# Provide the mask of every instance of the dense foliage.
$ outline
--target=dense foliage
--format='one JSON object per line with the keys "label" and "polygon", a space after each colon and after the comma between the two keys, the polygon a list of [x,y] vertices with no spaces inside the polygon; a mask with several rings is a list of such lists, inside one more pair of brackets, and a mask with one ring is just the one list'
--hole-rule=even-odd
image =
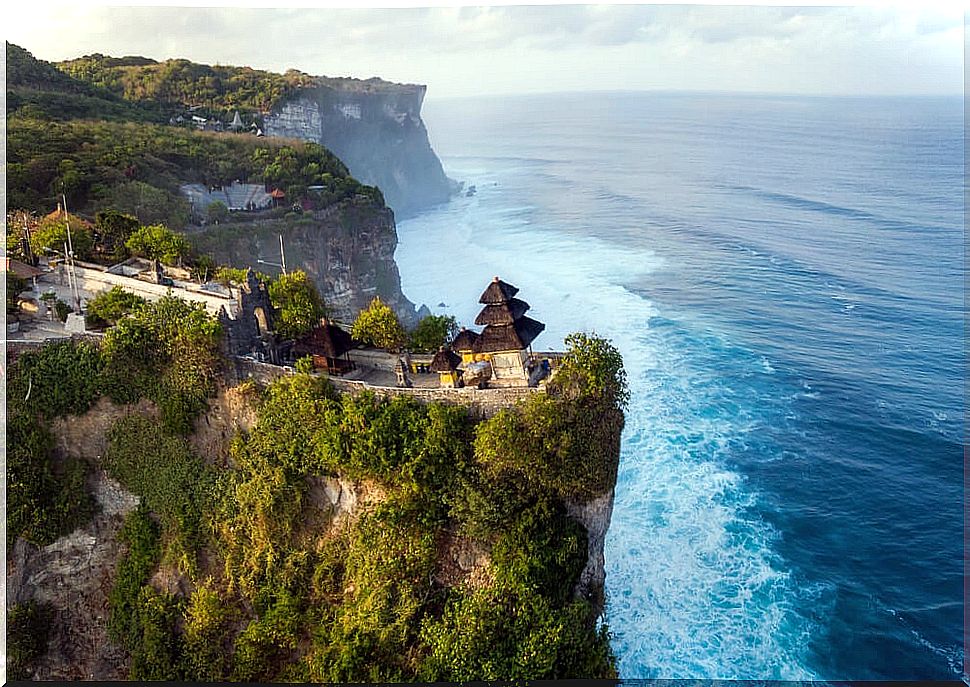
{"label": "dense foliage", "polygon": [[[44,419],[85,412],[103,393],[126,403],[145,397],[155,400],[162,420],[133,414],[119,419],[110,431],[102,467],[142,500],[121,532],[126,549],[110,595],[110,636],[130,654],[130,677],[138,680],[365,681],[524,679],[616,676],[606,629],[598,624],[595,605],[573,593],[588,557],[586,532],[566,506],[608,492],[615,476],[625,383],[610,342],[594,337],[573,337],[561,370],[563,378],[544,393],[479,422],[462,407],[366,393],[338,395],[324,379],[304,373],[285,376],[263,390],[251,384],[238,390],[258,412],[254,426],[230,441],[222,470],[203,462],[186,436],[215,386],[218,325],[199,308],[170,297],[156,303],[135,305],[105,336],[101,347],[71,341],[23,354],[10,371],[9,531],[44,544],[83,516],[83,470],[71,477],[52,461],[53,442]],[[477,577],[452,577],[449,547],[474,541],[485,552]],[[162,591],[152,582],[161,568],[185,580],[190,593]],[[351,480],[358,503],[351,514],[342,494]]]}
{"label": "dense foliage", "polygon": [[197,303],[190,303],[172,296],[167,296],[155,302],[136,309],[105,334],[102,344],[105,365],[102,377],[104,392],[117,402],[130,403],[144,397],[152,399],[161,409],[162,421],[168,428],[183,434],[191,431],[194,418],[207,407],[207,399],[214,391],[220,364],[218,351],[221,334],[220,324]]}
{"label": "dense foliage", "polygon": [[7,157],[8,207],[47,213],[55,203],[55,194],[66,193],[70,209],[89,214],[108,208],[133,215],[144,224],[161,223],[180,230],[190,218],[189,206],[178,188],[188,182],[220,187],[238,180],[276,185],[286,193],[286,197],[297,201],[311,186],[322,186],[328,204],[360,194],[383,204],[379,190],[359,184],[335,155],[315,143],[208,133],[162,125],[84,121],[50,122],[15,114],[8,119]]}
{"label": "dense foliage", "polygon": [[437,351],[439,347],[448,344],[458,333],[458,326],[454,317],[429,315],[422,318],[409,334],[409,346],[411,350],[418,352],[432,352]]}
{"label": "dense foliage", "polygon": [[309,332],[326,313],[323,302],[313,283],[304,271],[297,270],[281,275],[269,282],[268,289],[272,304],[276,311],[276,330],[283,338],[296,338]]}
{"label": "dense foliage", "polygon": [[8,680],[27,680],[31,679],[36,662],[43,654],[47,647],[49,630],[52,619],[49,607],[31,601],[7,607],[6,660],[6,675]]}
{"label": "dense foliage", "polygon": [[185,237],[172,231],[163,225],[155,225],[138,227],[129,236],[125,242],[125,246],[131,254],[153,260],[157,260],[166,265],[176,265],[191,252],[191,246]]}
{"label": "dense foliage", "polygon": [[73,78],[49,63],[36,59],[24,49],[6,42],[6,61],[7,109],[8,116],[15,112],[38,118],[65,119],[101,119],[139,121],[164,121],[162,108],[148,103],[136,103],[128,102],[102,88]]}
{"label": "dense foliage", "polygon": [[91,224],[84,220],[70,213],[54,212],[44,217],[37,222],[32,229],[30,242],[32,251],[37,255],[43,255],[53,253],[63,256],[66,246],[72,249],[76,257],[82,259],[89,257],[94,246],[94,237]]}
{"label": "dense foliage", "polygon": [[192,453],[183,437],[170,434],[154,420],[140,416],[131,416],[118,421],[108,434],[109,446],[103,461],[106,472],[139,497],[160,518],[167,540],[167,558],[182,570],[194,569],[196,555],[203,543],[203,519],[214,478],[205,464]]}
{"label": "dense foliage", "polygon": [[407,334],[393,310],[376,296],[367,307],[361,311],[352,326],[351,333],[354,339],[363,343],[380,348],[391,349],[398,349],[407,342]]}
{"label": "dense foliage", "polygon": [[182,59],[167,60],[161,63],[145,58],[114,58],[98,54],[94,54],[58,64],[63,71],[81,81],[98,86],[127,100],[204,106],[209,113],[219,112],[228,123],[233,109],[268,111],[288,94],[300,87],[314,85],[313,77],[295,70],[290,70],[284,75],[246,67],[212,66],[195,63]]}
{"label": "dense foliage", "polygon": [[130,314],[137,308],[146,305],[145,299],[119,286],[115,286],[111,289],[100,293],[86,303],[86,321],[88,326],[94,328],[103,328],[117,324],[121,319]]}

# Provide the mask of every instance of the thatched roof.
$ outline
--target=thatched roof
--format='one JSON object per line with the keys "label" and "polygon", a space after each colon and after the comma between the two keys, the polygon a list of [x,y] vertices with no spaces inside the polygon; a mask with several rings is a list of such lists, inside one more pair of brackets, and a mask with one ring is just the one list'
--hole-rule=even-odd
{"label": "thatched roof", "polygon": [[496,275],[492,281],[480,297],[479,302],[483,304],[495,304],[508,301],[514,297],[518,292],[518,288],[499,279]]}
{"label": "thatched roof", "polygon": [[545,328],[544,324],[528,317],[523,316],[512,325],[493,325],[487,326],[477,340],[473,350],[477,353],[485,353],[526,349],[532,342]]}
{"label": "thatched roof", "polygon": [[486,305],[480,312],[475,321],[475,325],[508,325],[519,319],[530,307],[528,303],[517,298],[513,298],[506,302]]}
{"label": "thatched roof", "polygon": [[12,273],[19,278],[24,279],[28,279],[45,274],[44,270],[8,257],[6,259],[6,270]]}
{"label": "thatched roof", "polygon": [[298,356],[309,355],[321,355],[328,358],[338,358],[353,348],[354,344],[350,334],[339,327],[323,320],[320,325],[313,328],[308,334],[301,338],[294,344],[293,353]]}
{"label": "thatched roof", "polygon": [[461,357],[456,354],[452,351],[444,347],[440,347],[434,357],[430,366],[431,371],[440,373],[447,372],[454,372],[455,370],[462,361]]}
{"label": "thatched roof", "polygon": [[472,330],[469,330],[463,327],[452,343],[451,348],[456,351],[470,351],[474,350],[475,343],[479,337],[478,333]]}

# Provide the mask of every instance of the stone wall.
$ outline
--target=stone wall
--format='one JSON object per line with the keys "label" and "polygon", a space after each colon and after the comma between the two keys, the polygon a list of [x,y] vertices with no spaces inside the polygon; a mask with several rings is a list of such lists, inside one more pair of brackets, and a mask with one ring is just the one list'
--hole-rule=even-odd
{"label": "stone wall", "polygon": [[[75,272],[77,276],[79,289],[83,298],[90,299],[101,292],[109,290],[115,286],[121,286],[126,290],[151,301],[156,301],[169,294],[174,295],[187,301],[201,303],[210,314],[217,314],[224,306],[231,311],[235,309],[235,300],[227,296],[206,291],[168,286],[108,272],[101,269],[76,265]],[[41,288],[49,284],[59,283],[66,286],[68,282],[63,263],[53,272],[39,279]]]}
{"label": "stone wall", "polygon": [[[540,388],[517,387],[485,389],[465,388],[404,388],[376,386],[360,381],[348,380],[337,377],[329,377],[330,384],[339,392],[355,394],[367,390],[384,397],[409,396],[427,404],[434,401],[450,404],[467,406],[472,416],[481,419],[493,416],[501,409],[511,406],[535,393],[544,393]],[[238,383],[248,379],[265,385],[294,372],[292,368],[276,366],[247,359],[234,359],[233,382]]]}

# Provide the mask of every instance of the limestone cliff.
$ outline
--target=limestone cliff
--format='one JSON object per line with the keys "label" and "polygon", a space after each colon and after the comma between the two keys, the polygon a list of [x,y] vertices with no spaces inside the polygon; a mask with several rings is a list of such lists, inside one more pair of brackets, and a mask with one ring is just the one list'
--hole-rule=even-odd
{"label": "limestone cliff", "polygon": [[256,270],[271,273],[278,272],[278,268],[265,264],[280,262],[279,234],[283,235],[287,267],[305,270],[317,287],[334,319],[351,322],[375,295],[391,306],[407,326],[415,323],[415,306],[402,294],[398,269],[394,259],[397,237],[392,211],[367,200],[360,199],[340,203],[320,211],[291,214],[281,218],[222,223],[205,227],[190,228],[189,235],[195,245],[220,263],[240,267],[250,266]]}
{"label": "limestone cliff", "polygon": [[293,96],[276,106],[263,119],[265,133],[269,135],[302,139],[318,142],[333,151],[348,167],[352,175],[363,183],[378,186],[399,218],[411,215],[420,210],[448,199],[451,185],[429,141],[427,131],[420,115],[426,87],[421,85],[393,84],[376,79],[361,81],[350,79],[319,79],[314,87],[301,89]]}

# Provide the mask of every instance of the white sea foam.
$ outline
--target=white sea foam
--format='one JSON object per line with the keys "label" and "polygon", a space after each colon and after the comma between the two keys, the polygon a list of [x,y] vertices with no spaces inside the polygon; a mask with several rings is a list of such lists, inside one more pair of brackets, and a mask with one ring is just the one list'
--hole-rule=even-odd
{"label": "white sea foam", "polygon": [[[783,563],[773,553],[774,532],[754,515],[755,496],[742,478],[721,460],[725,451],[742,443],[756,425],[740,414],[730,423],[704,405],[715,378],[693,383],[687,358],[649,328],[655,306],[622,286],[664,265],[650,250],[624,250],[594,238],[579,238],[530,222],[530,208],[508,208],[500,199],[504,184],[479,184],[479,193],[400,224],[397,255],[404,293],[414,302],[428,304],[432,311],[453,314],[464,324],[471,324],[480,307],[476,299],[494,274],[520,287],[520,296],[533,306],[529,314],[548,326],[534,345],[538,349],[559,348],[566,333],[589,329],[611,338],[623,354],[632,394],[624,436],[613,520],[606,545],[608,617],[622,677],[811,679],[800,653],[812,628],[794,610],[797,600]],[[766,358],[759,367],[766,373],[773,371]]]}

